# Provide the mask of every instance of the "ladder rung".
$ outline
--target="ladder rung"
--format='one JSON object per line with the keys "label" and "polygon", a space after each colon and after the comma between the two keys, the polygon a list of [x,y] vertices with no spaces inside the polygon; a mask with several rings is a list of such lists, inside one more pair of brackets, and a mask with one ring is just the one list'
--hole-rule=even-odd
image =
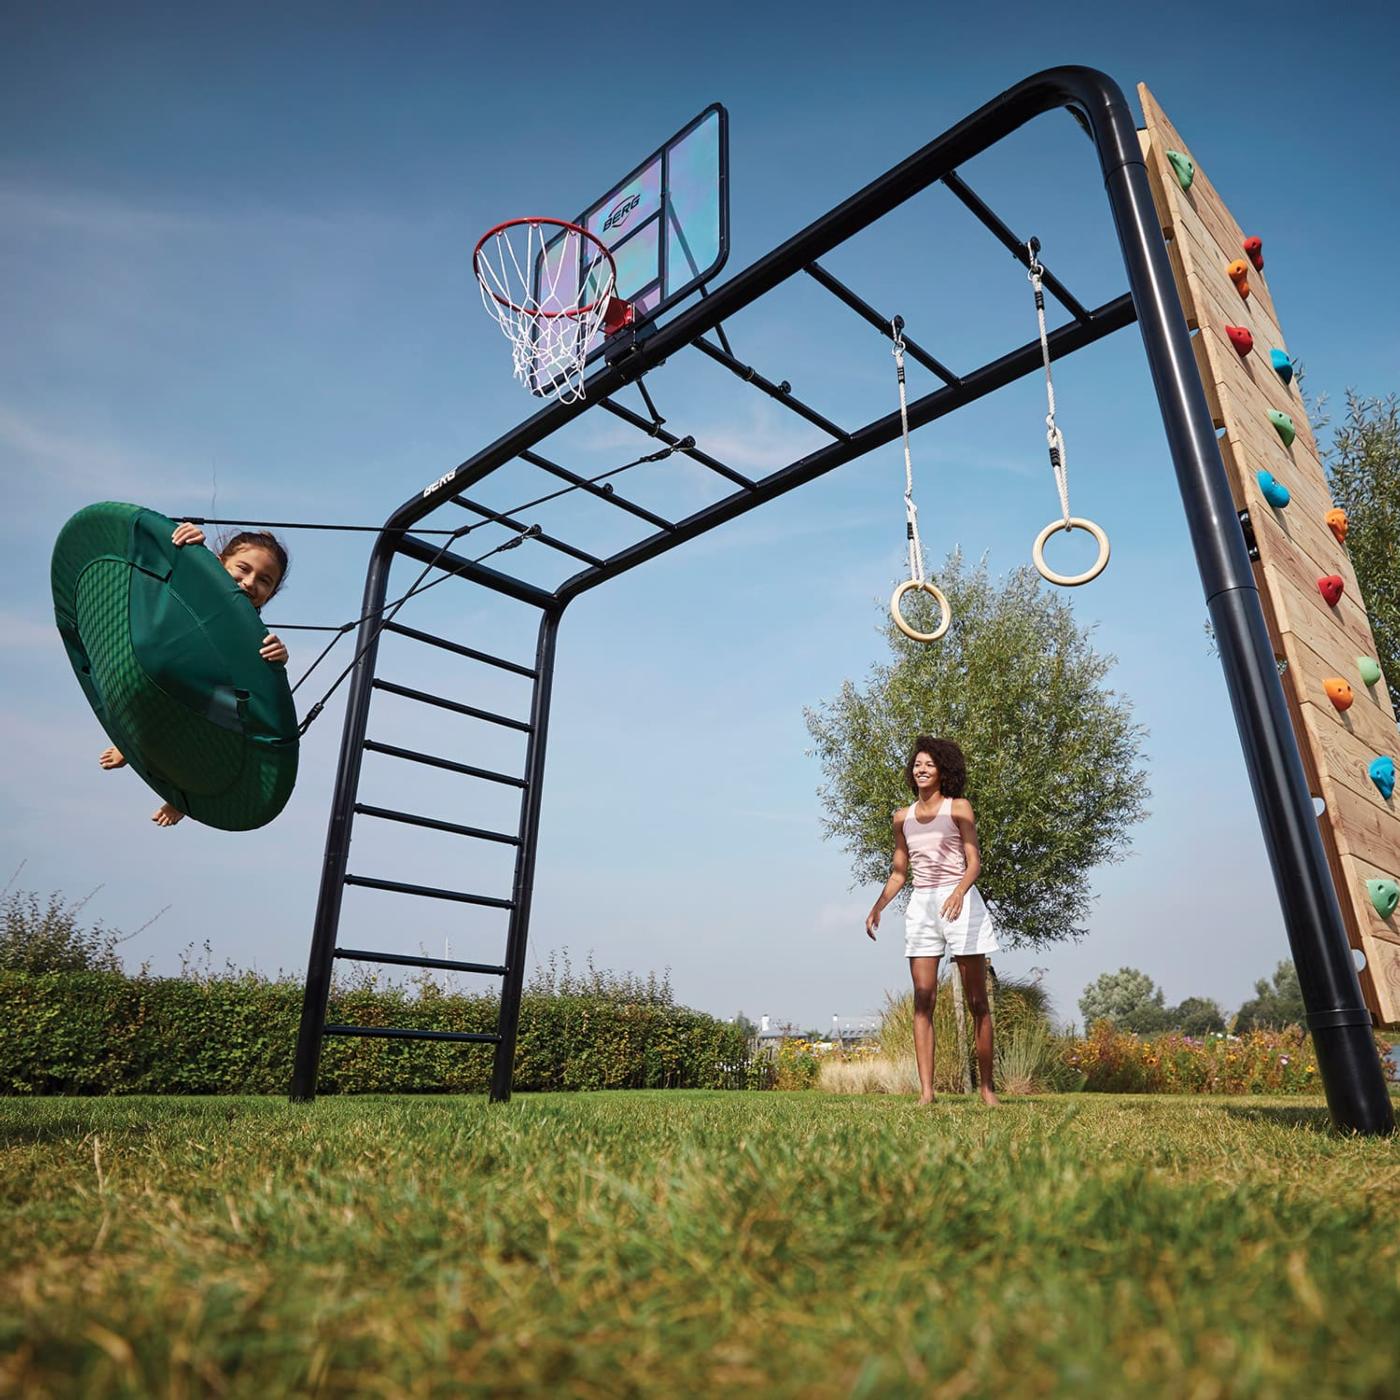
{"label": "ladder rung", "polygon": [[343,948],[335,948],[332,956],[340,959],[446,970],[487,975],[504,976],[508,969],[504,966],[482,964],[452,960]]}
{"label": "ladder rung", "polygon": [[391,621],[384,624],[384,630],[395,633],[510,672],[532,679],[537,675],[533,668],[501,658],[474,649],[396,622]]}
{"label": "ladder rung", "polygon": [[395,683],[376,678],[372,683],[374,689],[393,694],[507,727],[526,733],[531,733],[531,727],[528,723]]}
{"label": "ladder rung", "polygon": [[459,1032],[404,1028],[355,1026],[340,1024],[326,1024],[323,1029],[324,1036],[333,1035],[359,1037],[481,1043],[499,1043],[500,1034],[484,1032]]}
{"label": "ladder rung", "polygon": [[465,893],[414,884],[346,874],[344,880],[345,884],[434,898],[510,910],[514,907],[513,901],[495,897]]}
{"label": "ladder rung", "polygon": [[353,810],[359,814],[415,825],[469,837],[519,846],[519,837],[432,818],[364,804],[356,803]]}
{"label": "ladder rung", "polygon": [[525,780],[496,772],[475,767],[439,757],[371,740],[365,740],[363,746],[365,750],[427,765],[523,789],[527,786]]}

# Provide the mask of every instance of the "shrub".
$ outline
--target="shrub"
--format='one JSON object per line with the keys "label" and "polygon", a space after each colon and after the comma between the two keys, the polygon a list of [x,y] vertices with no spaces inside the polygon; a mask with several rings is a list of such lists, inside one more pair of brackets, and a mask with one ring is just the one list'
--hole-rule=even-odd
{"label": "shrub", "polygon": [[[1066,1038],[1061,1045],[1065,1065],[1083,1076],[1085,1090],[1101,1092],[1259,1094],[1319,1093],[1320,1089],[1316,1059],[1310,1039],[1297,1026],[1278,1031],[1252,1031],[1242,1036],[1220,1035],[1193,1037],[1175,1033],[1147,1039],[1115,1029],[1110,1022],[1099,1021],[1084,1038]],[[1377,1043],[1388,1075],[1393,1079],[1397,1069],[1387,1058],[1391,1046],[1378,1038]]]}
{"label": "shrub", "polygon": [[34,973],[86,971],[121,972],[121,961],[116,951],[119,935],[104,928],[100,923],[88,928],[81,926],[78,918],[87,900],[70,903],[61,894],[52,893],[44,906],[35,892],[14,890],[7,893],[0,907],[0,970]]}
{"label": "shrub", "polygon": [[[0,971],[0,1092],[12,1094],[283,1093],[288,1087],[302,1000],[301,984],[244,973],[174,978],[131,977],[110,970],[43,973]],[[534,979],[522,1000],[514,1085],[521,1090],[669,1087],[736,1087],[736,1073],[747,1085],[749,1056],[742,1030],[674,1003],[667,983],[620,978],[591,971],[587,979]],[[323,1092],[483,1092],[489,1083],[493,1046],[336,1037],[324,1042],[320,1082]],[[363,979],[332,990],[329,1019],[359,1025],[466,1031],[495,1030],[497,997],[450,994],[425,977],[414,991]]]}

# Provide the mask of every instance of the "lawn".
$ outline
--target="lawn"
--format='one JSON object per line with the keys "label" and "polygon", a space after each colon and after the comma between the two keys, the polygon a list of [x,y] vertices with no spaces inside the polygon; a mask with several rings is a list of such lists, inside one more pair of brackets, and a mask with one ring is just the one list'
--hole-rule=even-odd
{"label": "lawn", "polygon": [[322,1099],[309,1108],[271,1099],[0,1099],[0,1182],[7,1224],[0,1242],[0,1393],[171,1395],[694,1395],[756,1389],[776,1396],[1003,1395],[1396,1395],[1400,1380],[1400,1142],[1341,1138],[1330,1131],[1321,1101],[1081,1095],[1010,1101],[997,1112],[958,1098],[921,1111],[909,1100],[792,1093],[652,1092],[525,1096],[499,1107],[475,1098]]}

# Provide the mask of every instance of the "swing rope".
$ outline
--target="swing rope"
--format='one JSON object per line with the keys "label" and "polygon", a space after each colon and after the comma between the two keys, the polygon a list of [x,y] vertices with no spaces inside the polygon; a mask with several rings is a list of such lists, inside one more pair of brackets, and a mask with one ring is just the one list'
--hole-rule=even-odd
{"label": "swing rope", "polygon": [[[1072,516],[1070,507],[1065,440],[1056,418],[1056,406],[1045,312],[1043,281],[1044,268],[1039,261],[1040,241],[1033,236],[1026,245],[1027,276],[1033,288],[1042,358],[1046,378],[1047,412],[1045,420],[1047,448],[1062,512],[1062,517],[1044,527],[1034,542],[1032,556],[1036,568],[1047,581],[1065,587],[1079,586],[1096,578],[1108,563],[1110,552],[1109,540],[1103,529],[1091,520]],[[1044,546],[1052,535],[1062,530],[1068,533],[1076,529],[1086,529],[1098,543],[1099,553],[1095,563],[1083,573],[1072,576],[1063,575],[1049,568],[1044,557]]]}
{"label": "swing rope", "polygon": [[1027,246],[1029,256],[1027,276],[1033,286],[1042,356],[1045,373],[1048,411],[1046,416],[1047,442],[1048,452],[1061,504],[1064,524],[1067,529],[1071,518],[1065,444],[1063,434],[1056,422],[1056,408],[1045,309],[1045,299],[1042,280],[1044,270],[1038,259],[1039,241],[1033,239]]}
{"label": "swing rope", "polygon": [[[406,602],[457,575],[454,569],[427,583],[423,582],[455,541],[494,521],[486,518],[451,530],[423,530],[417,534],[447,534],[447,538],[404,594],[335,628],[297,629],[335,631],[335,635],[291,688],[294,695],[343,637],[373,617],[382,619],[323,696],[311,706],[299,725],[298,735],[303,736],[331,698]],[[694,436],[686,436],[674,444],[521,504],[498,514],[513,516],[615,476],[643,464],[661,461],[677,452],[688,451],[696,446]],[[468,562],[477,564],[541,535],[542,528],[536,523],[519,530],[510,538]],[[278,522],[280,528],[348,530],[404,531],[413,527],[374,527]],[[267,522],[191,519],[192,524],[258,524]],[[602,489],[608,493],[613,489],[609,484]]]}
{"label": "swing rope", "polygon": [[[951,612],[946,598],[940,590],[926,579],[922,546],[917,519],[918,513],[913,494],[913,473],[908,412],[902,317],[896,315],[890,324],[897,378],[905,472],[904,497],[910,578],[895,589],[890,602],[891,616],[898,629],[913,641],[930,642],[942,637],[950,624]],[[941,620],[932,632],[924,633],[913,628],[903,617],[900,606],[903,595],[912,591],[927,593],[938,603]]]}
{"label": "swing rope", "polygon": [[925,582],[924,559],[918,524],[918,511],[913,496],[913,471],[907,405],[906,373],[904,353],[905,345],[902,334],[904,323],[902,317],[896,316],[891,324],[898,387],[905,472],[905,489],[904,496],[910,579],[921,587]]}

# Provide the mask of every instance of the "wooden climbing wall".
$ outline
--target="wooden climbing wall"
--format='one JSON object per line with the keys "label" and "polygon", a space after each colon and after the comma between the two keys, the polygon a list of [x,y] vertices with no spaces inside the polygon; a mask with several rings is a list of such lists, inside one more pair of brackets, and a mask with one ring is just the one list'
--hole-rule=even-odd
{"label": "wooden climbing wall", "polygon": [[[1382,1024],[1400,1023],[1400,910],[1383,919],[1373,903],[1367,880],[1400,881],[1400,793],[1386,800],[1367,772],[1374,757],[1397,754],[1396,716],[1385,680],[1366,686],[1357,661],[1377,656],[1369,619],[1347,550],[1328,527],[1325,514],[1333,507],[1317,444],[1295,382],[1286,384],[1270,363],[1271,349],[1288,351],[1267,279],[1268,238],[1264,243],[1265,270],[1246,269],[1250,295],[1243,299],[1226,268],[1245,256],[1245,236],[1189,147],[1144,85],[1138,87],[1146,127],[1139,132],[1157,210],[1168,245],[1178,291],[1193,337],[1197,364],[1217,429],[1236,507],[1248,512],[1259,554],[1254,570],[1276,655],[1287,663],[1282,679],[1311,790],[1326,803],[1319,824],[1351,945],[1365,955],[1361,984],[1371,1014]],[[1322,683],[1331,677],[1347,680],[1356,696],[1350,708],[1339,712],[1329,700]],[[1271,473],[1292,495],[1285,508],[1270,506],[1257,476],[1261,470]],[[1334,608],[1324,599],[1317,580],[1340,575],[1345,592]],[[1184,190],[1167,152],[1184,154],[1195,166],[1189,187]],[[1250,330],[1254,348],[1241,356],[1226,333],[1226,325]],[[1297,433],[1286,447],[1268,411],[1287,413]]]}

